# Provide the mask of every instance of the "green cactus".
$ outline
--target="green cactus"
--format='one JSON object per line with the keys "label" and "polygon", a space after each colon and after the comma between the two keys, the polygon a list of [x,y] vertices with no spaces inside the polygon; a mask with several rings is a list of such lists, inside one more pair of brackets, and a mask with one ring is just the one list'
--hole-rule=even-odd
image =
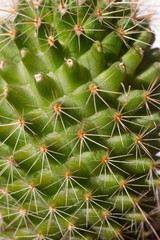
{"label": "green cactus", "polygon": [[55,239],[72,240],[93,239],[106,240],[117,239],[121,240],[134,239],[159,239],[158,230],[156,223],[159,216],[159,194],[160,190],[159,167],[159,161],[156,154],[160,149],[160,140],[158,136],[158,127],[160,123],[160,86],[159,82],[160,70],[160,49],[150,49],[154,40],[154,35],[150,29],[147,17],[138,13],[138,1],[91,0],[22,0],[17,3],[13,2],[13,8],[7,20],[2,21],[0,27],[0,159],[0,240],[50,240]]}

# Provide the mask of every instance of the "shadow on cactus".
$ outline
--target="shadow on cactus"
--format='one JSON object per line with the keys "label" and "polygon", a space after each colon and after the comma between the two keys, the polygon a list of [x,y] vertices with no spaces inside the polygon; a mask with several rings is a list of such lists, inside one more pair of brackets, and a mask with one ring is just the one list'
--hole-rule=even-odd
{"label": "shadow on cactus", "polygon": [[155,222],[159,222],[160,188],[160,161],[156,155],[160,148],[159,128],[160,120],[160,49],[150,49],[154,40],[154,35],[149,26],[148,16],[138,13],[138,1],[94,0],[37,0],[16,1],[12,0],[12,9],[8,10],[8,18],[0,22],[0,239],[17,240],[66,240],[95,239],[99,240],[160,239],[159,228]]}

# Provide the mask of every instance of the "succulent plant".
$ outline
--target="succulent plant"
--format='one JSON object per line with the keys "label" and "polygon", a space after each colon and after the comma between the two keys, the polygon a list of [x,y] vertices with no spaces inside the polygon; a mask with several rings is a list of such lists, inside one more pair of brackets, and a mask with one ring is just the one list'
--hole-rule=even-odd
{"label": "succulent plant", "polygon": [[159,166],[160,161],[156,155],[160,148],[160,140],[158,136],[158,126],[160,122],[160,50],[151,48],[154,39],[154,35],[149,26],[149,16],[141,14],[138,10],[138,0],[125,2],[113,0],[32,0],[13,2],[13,9],[9,11],[9,18],[1,22],[0,29],[0,157],[0,239],[29,240],[39,240],[66,239],[70,240],[91,239],[104,240],[117,239],[121,240],[134,239],[159,239],[158,226],[154,223],[159,220],[159,195],[160,191]]}

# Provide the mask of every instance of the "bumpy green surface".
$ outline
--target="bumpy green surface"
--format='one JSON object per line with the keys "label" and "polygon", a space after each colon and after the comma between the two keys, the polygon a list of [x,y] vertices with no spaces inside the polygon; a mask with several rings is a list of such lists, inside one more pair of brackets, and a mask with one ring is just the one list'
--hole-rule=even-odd
{"label": "bumpy green surface", "polygon": [[13,2],[13,8],[7,20],[1,22],[0,35],[0,141],[0,239],[31,240],[41,240],[64,239],[72,240],[91,239],[107,240],[114,239],[145,239],[145,237],[159,239],[157,227],[155,223],[158,216],[159,198],[159,161],[155,155],[159,149],[158,126],[160,122],[160,97],[159,93],[160,53],[159,49],[149,49],[154,39],[147,22],[147,16],[137,12],[138,1],[126,3],[112,0],[60,0],[20,1],[18,5]]}

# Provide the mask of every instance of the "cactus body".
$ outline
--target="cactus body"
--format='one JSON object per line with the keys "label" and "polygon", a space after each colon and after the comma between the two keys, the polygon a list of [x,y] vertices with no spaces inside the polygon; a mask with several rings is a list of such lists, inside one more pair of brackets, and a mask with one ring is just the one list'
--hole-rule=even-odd
{"label": "cactus body", "polygon": [[159,196],[159,161],[156,155],[160,148],[160,141],[158,135],[158,128],[160,121],[160,97],[159,93],[160,53],[158,49],[150,49],[155,37],[149,27],[147,16],[138,16],[137,2],[130,2],[103,0],[75,0],[71,1],[47,0],[35,1],[31,0],[15,3],[11,12],[12,18],[2,22],[0,30],[0,141],[0,239],[31,240],[74,239],[97,239],[101,240],[122,239],[151,239],[152,235],[155,239],[159,239],[157,227],[154,222],[158,218]]}

